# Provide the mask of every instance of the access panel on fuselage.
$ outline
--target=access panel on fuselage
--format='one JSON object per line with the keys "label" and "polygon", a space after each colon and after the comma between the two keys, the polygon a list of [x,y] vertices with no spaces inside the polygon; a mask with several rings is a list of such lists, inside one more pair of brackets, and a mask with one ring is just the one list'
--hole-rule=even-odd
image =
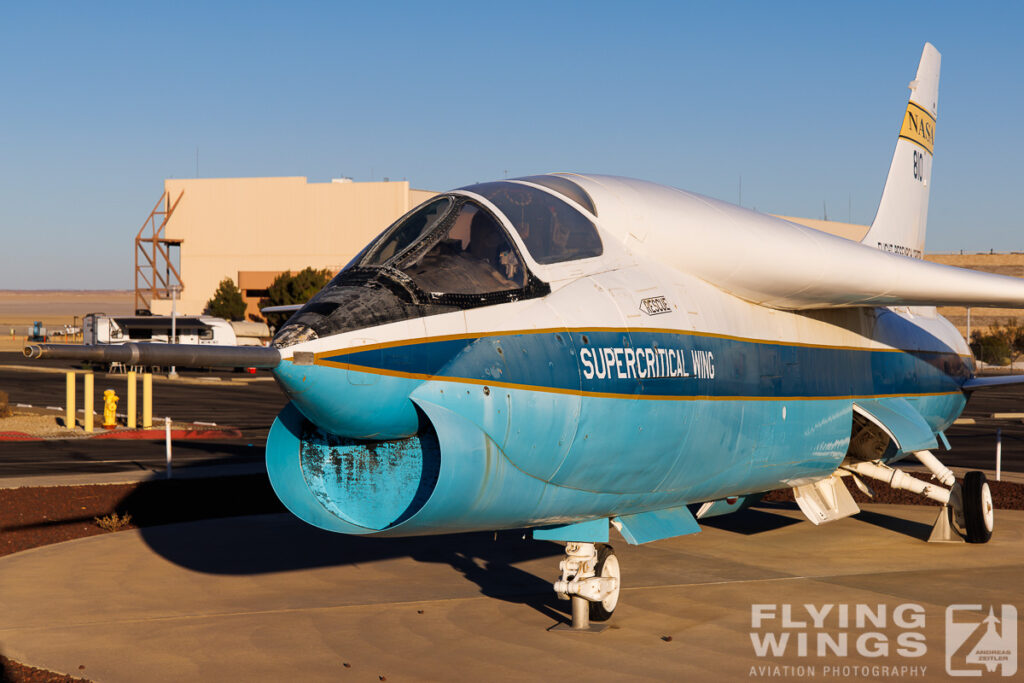
{"label": "access panel on fuselage", "polygon": [[640,342],[634,333],[643,327],[643,318],[656,318],[668,328],[685,326],[686,313],[673,303],[677,296],[640,268],[611,272],[583,278],[548,296],[549,301],[571,330],[580,370],[582,397],[579,428],[572,448],[552,481],[557,484],[594,491],[628,492],[655,491],[673,465],[685,441],[689,427],[676,401],[657,400],[654,396],[661,386],[686,380],[689,350],[670,342],[671,335],[643,334]]}
{"label": "access panel on fuselage", "polygon": [[459,350],[437,374],[436,379],[424,382],[413,394],[413,398],[440,405],[474,423],[499,447],[506,458],[517,468],[538,479],[548,481],[558,469],[575,438],[580,410],[580,378],[572,339],[561,320],[542,298],[526,301],[465,311],[467,331],[459,344]]}

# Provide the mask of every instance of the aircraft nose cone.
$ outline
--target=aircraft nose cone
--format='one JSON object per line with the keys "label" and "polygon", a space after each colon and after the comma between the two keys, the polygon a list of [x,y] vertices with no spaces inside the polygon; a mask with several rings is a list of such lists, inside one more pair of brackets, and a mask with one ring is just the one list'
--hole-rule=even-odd
{"label": "aircraft nose cone", "polygon": [[341,436],[357,439],[390,439],[405,438],[418,433],[419,417],[415,406],[409,397],[419,382],[411,379],[377,374],[355,369],[321,358],[314,361],[311,354],[297,352],[293,358],[282,361],[274,370],[275,376],[286,394],[307,419],[323,430]]}

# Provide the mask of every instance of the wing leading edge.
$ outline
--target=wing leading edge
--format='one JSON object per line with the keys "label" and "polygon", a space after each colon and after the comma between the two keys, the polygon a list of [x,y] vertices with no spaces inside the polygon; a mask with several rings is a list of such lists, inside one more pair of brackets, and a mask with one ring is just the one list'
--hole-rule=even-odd
{"label": "wing leading edge", "polygon": [[[893,253],[704,196],[648,182],[611,176],[576,175],[572,178],[594,196],[601,216],[616,213],[623,218],[616,222],[604,221],[605,229],[636,250],[657,261],[700,278],[722,290],[756,304],[786,310],[868,306],[933,306],[946,305],[1024,308],[1024,280],[929,262]],[[635,204],[644,205],[645,216],[632,216]],[[642,224],[645,232],[641,240],[635,237],[636,224]]]}

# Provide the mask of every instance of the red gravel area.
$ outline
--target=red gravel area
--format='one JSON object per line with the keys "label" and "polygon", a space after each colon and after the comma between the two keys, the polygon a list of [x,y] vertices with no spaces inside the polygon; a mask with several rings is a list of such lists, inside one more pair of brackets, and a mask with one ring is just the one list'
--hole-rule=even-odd
{"label": "red gravel area", "polygon": [[0,683],[91,683],[88,679],[59,674],[51,671],[26,666],[0,655]]}
{"label": "red gravel area", "polygon": [[[877,503],[882,504],[939,505],[939,503],[907,491],[893,489],[881,482],[865,480],[875,494],[873,499],[863,494],[856,487],[851,477],[842,477],[857,504]],[[1024,510],[1024,485],[1004,481],[1000,483],[989,479],[988,483],[993,497],[994,506],[998,509]],[[769,493],[762,497],[763,502],[794,502],[793,489],[780,489]],[[911,474],[919,479],[929,481],[930,475],[916,472]]]}
{"label": "red gravel area", "polygon": [[25,432],[9,431],[2,431],[0,434],[0,441],[18,441],[37,440],[37,438]]}
{"label": "red gravel area", "polygon": [[121,484],[0,489],[0,556],[39,546],[107,532],[96,525],[94,519],[115,513],[131,515],[133,528],[247,514],[281,513],[285,510],[274,494],[265,475],[197,479],[163,480],[134,484]]}
{"label": "red gravel area", "polygon": [[[24,432],[10,431],[0,432],[0,441],[43,441],[72,438],[85,439],[153,440],[157,441],[166,439],[166,431],[163,429],[133,430],[122,429],[117,431],[103,432],[97,432],[93,435],[75,434],[57,436],[32,434]],[[171,429],[171,438],[176,441],[187,439],[234,439],[244,436],[241,430],[233,428],[221,429]]]}

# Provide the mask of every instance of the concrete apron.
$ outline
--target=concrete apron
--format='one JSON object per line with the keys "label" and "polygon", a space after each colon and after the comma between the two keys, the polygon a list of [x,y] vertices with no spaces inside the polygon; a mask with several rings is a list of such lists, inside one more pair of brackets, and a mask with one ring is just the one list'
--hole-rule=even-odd
{"label": "concrete apron", "polygon": [[[487,534],[397,540],[352,538],[320,532],[287,515],[251,516],[122,532],[40,548],[0,558],[0,652],[21,662],[98,681],[263,680],[336,680],[349,674],[360,680],[516,678],[590,680],[595,676],[712,680],[766,677],[784,678],[945,676],[945,625],[947,605],[969,604],[991,605],[1012,604],[1024,615],[1024,512],[997,511],[995,536],[988,545],[926,545],[937,507],[870,505],[856,517],[815,528],[788,506],[768,506],[713,520],[698,534],[633,548],[615,537],[625,585],[609,629],[598,635],[546,631],[568,615],[569,603],[556,600],[549,587],[562,552],[558,544],[527,541],[508,531],[495,540]],[[758,640],[790,632],[792,640],[781,656],[758,656],[750,633]],[[817,633],[848,637],[848,655],[817,654]],[[850,625],[840,624],[837,606],[817,629],[805,606],[849,605]],[[899,637],[909,631],[925,647],[918,657],[901,656]],[[857,604],[884,615],[884,625],[853,623]],[[824,667],[918,667],[895,674],[880,669],[829,673]],[[798,656],[796,633],[808,633],[808,656]],[[917,625],[897,624],[893,613],[900,605],[912,605],[902,615]],[[753,610],[767,616],[753,629]],[[875,656],[885,641],[889,653]]]}

